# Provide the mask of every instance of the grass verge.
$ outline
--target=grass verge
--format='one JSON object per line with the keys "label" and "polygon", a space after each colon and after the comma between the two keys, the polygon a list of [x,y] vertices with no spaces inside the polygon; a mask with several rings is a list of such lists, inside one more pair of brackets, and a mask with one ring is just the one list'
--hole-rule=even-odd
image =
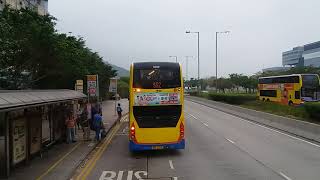
{"label": "grass verge", "polygon": [[236,94],[204,93],[196,94],[198,93],[191,95],[201,97],[211,100],[217,101],[221,101],[229,104],[238,105],[245,108],[252,109],[259,111],[265,112],[282,116],[310,122],[320,124],[320,102],[314,103],[306,103],[302,106],[292,106],[284,105],[272,102],[267,102],[256,100],[256,94]]}
{"label": "grass verge", "polygon": [[303,106],[297,107],[290,106],[286,105],[279,104],[272,102],[265,102],[257,100],[255,101],[253,101],[247,102],[239,106],[243,107],[256,110],[278,115],[286,117],[293,118],[301,120],[310,121],[314,121],[310,118],[309,114]]}

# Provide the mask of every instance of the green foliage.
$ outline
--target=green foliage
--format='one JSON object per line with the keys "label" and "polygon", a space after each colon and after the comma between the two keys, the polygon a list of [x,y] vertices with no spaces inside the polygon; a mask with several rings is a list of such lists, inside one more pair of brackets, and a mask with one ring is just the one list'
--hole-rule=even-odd
{"label": "green foliage", "polygon": [[192,91],[187,93],[191,96],[197,96],[202,97],[201,94],[200,94],[196,91]]}
{"label": "green foliage", "polygon": [[312,118],[320,120],[320,102],[308,102],[304,104],[304,107],[309,114]]}
{"label": "green foliage", "polygon": [[219,101],[225,102],[231,104],[241,104],[245,103],[249,101],[254,101],[256,98],[256,96],[251,94],[236,94],[232,93],[228,94],[216,93],[210,93],[209,92],[208,97],[210,100]]}
{"label": "green foliage", "polygon": [[[302,74],[306,73],[313,74],[319,74],[320,76],[320,68],[312,67],[296,67],[292,68],[287,71],[265,72],[262,73],[260,72],[250,76],[235,73],[231,74],[230,73],[228,78],[224,78],[224,77],[218,79],[218,90],[221,92],[225,93],[227,88],[230,92],[234,92],[235,88],[237,93],[239,93],[240,87],[244,89],[246,93],[254,93],[257,88],[258,83],[258,79],[259,77],[270,76],[285,75],[294,74]],[[211,78],[206,78],[200,79],[201,90],[205,90],[207,87],[211,88],[215,88],[216,86],[216,78],[214,77],[209,77]],[[198,80],[194,79],[192,79],[188,81],[185,81],[185,86],[197,87]]]}
{"label": "green foliage", "polygon": [[186,81],[185,81],[184,85],[190,87],[197,87],[198,83],[198,80],[196,79],[191,78],[190,80]]}
{"label": "green foliage", "polygon": [[297,107],[279,104],[272,102],[265,102],[257,100],[258,101],[251,101],[241,105],[242,106],[248,108],[257,110],[279,115],[291,118],[296,118],[306,120],[310,119],[309,118],[309,114],[304,107]]}
{"label": "green foliage", "polygon": [[232,82],[229,78],[219,78],[218,81],[218,89],[222,91],[224,93],[225,93],[225,89],[229,89],[233,88],[234,84]]}
{"label": "green foliage", "polygon": [[7,8],[0,12],[0,85],[0,89],[23,89],[27,88],[48,89],[62,88],[73,89],[75,80],[80,79],[84,79],[87,74],[99,74],[99,82],[101,97],[105,96],[106,89],[108,89],[109,78],[115,76],[115,72],[110,66],[106,64],[100,56],[95,52],[86,47],[85,42],[81,37],[76,37],[57,32],[55,29],[55,18],[49,15],[41,16],[34,12],[26,9],[14,10]]}
{"label": "green foliage", "polygon": [[120,81],[126,82],[125,83],[129,84],[130,78],[131,77],[122,77],[121,76]]}
{"label": "green foliage", "polygon": [[256,76],[246,76],[242,74],[238,74],[234,73],[229,75],[231,81],[237,88],[237,92],[238,90],[238,88],[241,87],[245,88],[245,89],[247,93],[249,89],[249,93],[253,92],[251,91],[257,88],[258,81],[258,77]]}
{"label": "green foliage", "polygon": [[124,98],[128,98],[129,96],[129,77],[121,77],[118,83],[118,92],[120,96],[120,97]]}

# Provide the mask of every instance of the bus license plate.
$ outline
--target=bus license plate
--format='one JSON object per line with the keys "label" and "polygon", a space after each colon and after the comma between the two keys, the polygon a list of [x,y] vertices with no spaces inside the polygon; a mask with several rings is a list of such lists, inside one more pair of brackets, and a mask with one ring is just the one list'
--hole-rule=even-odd
{"label": "bus license plate", "polygon": [[155,150],[163,149],[165,147],[161,146],[152,146],[152,149]]}

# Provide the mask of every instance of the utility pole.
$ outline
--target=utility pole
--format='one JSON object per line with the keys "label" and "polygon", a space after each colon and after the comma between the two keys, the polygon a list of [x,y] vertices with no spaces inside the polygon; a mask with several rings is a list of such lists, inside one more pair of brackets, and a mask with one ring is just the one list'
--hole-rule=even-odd
{"label": "utility pole", "polygon": [[216,92],[218,92],[218,34],[226,33],[225,34],[230,33],[230,31],[222,31],[220,32],[215,32],[216,44]]}
{"label": "utility pole", "polygon": [[188,66],[189,58],[194,58],[194,56],[185,56],[186,58],[186,80],[188,80]]}
{"label": "utility pole", "polygon": [[217,61],[218,57],[218,39],[217,41],[218,32],[216,32],[216,92],[218,92],[218,59]]}
{"label": "utility pole", "polygon": [[197,88],[199,94],[200,91],[200,62],[199,57],[200,57],[199,53],[200,55],[199,48],[200,50],[199,46],[200,42],[199,34],[201,33],[197,32],[194,32],[186,31],[186,33],[196,33],[197,35],[197,39],[198,37],[197,42],[197,53],[198,59],[197,57],[198,61],[198,79]]}
{"label": "utility pole", "polygon": [[176,56],[169,56],[170,58],[172,57],[176,58],[175,59],[176,64],[178,61],[177,62],[178,57]]}
{"label": "utility pole", "polygon": [[188,80],[188,56],[186,56],[186,80]]}

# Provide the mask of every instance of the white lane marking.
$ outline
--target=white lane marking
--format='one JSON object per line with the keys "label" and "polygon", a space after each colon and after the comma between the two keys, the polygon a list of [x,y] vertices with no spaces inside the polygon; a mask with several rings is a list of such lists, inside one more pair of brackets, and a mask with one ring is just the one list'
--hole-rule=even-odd
{"label": "white lane marking", "polygon": [[174,168],[172,160],[169,160],[169,164],[171,169],[175,169]]}
{"label": "white lane marking", "polygon": [[178,180],[178,177],[173,177],[173,180]]}
{"label": "white lane marking", "polygon": [[[298,140],[305,142],[312,145],[320,148],[320,145],[316,144],[300,138],[287,134],[271,128],[267,127],[263,125],[258,124],[254,122],[252,122],[248,120],[242,119],[244,120],[249,123],[265,128],[278,133],[292,138]],[[243,118],[239,118],[241,119]]]}
{"label": "white lane marking", "polygon": [[198,118],[191,114],[189,114],[190,116],[197,120],[198,120]]}
{"label": "white lane marking", "polygon": [[227,138],[226,139],[233,144],[235,144],[233,141]]}
{"label": "white lane marking", "polygon": [[209,125],[205,123],[202,123],[206,126],[209,127]]}
{"label": "white lane marking", "polygon": [[91,147],[95,145],[96,144],[92,142],[88,144],[88,147]]}
{"label": "white lane marking", "polygon": [[292,180],[292,179],[283,173],[281,172],[278,173],[287,180]]}

